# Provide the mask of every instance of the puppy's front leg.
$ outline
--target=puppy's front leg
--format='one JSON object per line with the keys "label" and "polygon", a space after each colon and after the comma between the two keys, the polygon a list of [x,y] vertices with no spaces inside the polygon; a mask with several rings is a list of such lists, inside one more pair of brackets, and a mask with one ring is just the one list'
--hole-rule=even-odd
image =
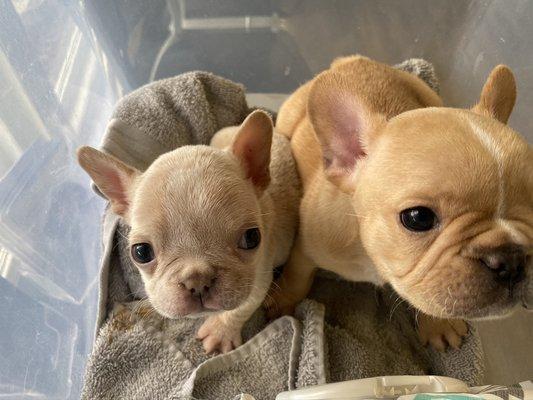
{"label": "puppy's front leg", "polygon": [[218,351],[222,353],[226,353],[240,346],[242,343],[241,331],[245,323],[260,306],[264,299],[272,281],[272,275],[273,267],[270,266],[257,275],[253,291],[245,301],[238,308],[213,315],[207,318],[198,331],[197,335],[197,339],[202,341],[204,349],[208,354]]}
{"label": "puppy's front leg", "polygon": [[463,320],[457,319],[443,319],[434,317],[421,313],[419,313],[417,320],[418,325],[417,329],[420,340],[425,345],[429,344],[438,351],[445,351],[448,346],[456,349],[461,346],[463,337],[467,336],[468,330],[468,326]]}
{"label": "puppy's front leg", "polygon": [[283,272],[277,283],[273,285],[265,303],[268,317],[272,319],[282,315],[289,315],[293,314],[295,308],[298,303],[306,297],[311,287],[317,267],[311,259],[303,253],[301,242],[297,239],[292,250],[289,260],[284,267]]}

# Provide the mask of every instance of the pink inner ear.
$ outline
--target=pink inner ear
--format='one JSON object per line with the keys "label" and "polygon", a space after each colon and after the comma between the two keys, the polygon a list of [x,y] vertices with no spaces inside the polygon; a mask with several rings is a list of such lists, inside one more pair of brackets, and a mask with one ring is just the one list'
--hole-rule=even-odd
{"label": "pink inner ear", "polygon": [[[332,160],[326,159],[326,167],[346,169],[352,169],[358,160],[366,155],[362,146],[359,140],[359,137],[357,131],[346,131],[348,132],[339,133],[339,136],[334,136],[330,144],[331,150],[335,155]],[[345,137],[339,137],[341,136],[347,136]]]}
{"label": "pink inner ear", "polygon": [[234,154],[240,159],[245,171],[247,178],[251,179],[252,183],[256,186],[263,187],[267,185],[269,180],[269,152],[267,153],[263,147],[267,147],[263,140],[260,139],[252,135],[244,140],[234,148]]}
{"label": "pink inner ear", "polygon": [[127,189],[124,183],[128,178],[124,176],[121,171],[113,168],[105,167],[102,171],[102,176],[105,182],[101,190],[112,203],[115,212],[120,214],[126,211],[129,206],[129,202],[127,194]]}
{"label": "pink inner ear", "polygon": [[265,177],[268,180],[268,165],[265,165],[266,163],[260,152],[254,156],[254,150],[250,147],[246,147],[242,156],[242,159],[246,167],[247,177],[252,180],[253,184],[260,186],[264,184]]}
{"label": "pink inner ear", "polygon": [[355,165],[358,160],[366,155],[361,142],[361,137],[363,133],[367,128],[364,123],[364,112],[361,107],[353,97],[349,95],[338,95],[336,99],[329,102],[328,112],[330,120],[329,127],[332,131],[328,145],[328,151],[324,153],[325,159],[326,167],[338,170],[351,170]]}
{"label": "pink inner ear", "polygon": [[261,111],[255,111],[247,117],[241,126],[233,143],[232,152],[239,159],[247,178],[251,180],[256,187],[264,189],[268,184],[270,180],[269,168],[270,160],[270,154],[273,130],[271,119],[268,115]]}

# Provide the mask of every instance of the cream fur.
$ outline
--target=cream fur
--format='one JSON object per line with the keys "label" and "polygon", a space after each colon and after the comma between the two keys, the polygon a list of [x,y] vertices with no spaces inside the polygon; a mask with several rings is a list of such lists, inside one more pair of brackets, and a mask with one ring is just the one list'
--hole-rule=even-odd
{"label": "cream fur", "polygon": [[[271,120],[264,112],[256,111],[247,118],[241,127],[227,128],[213,138],[213,146],[184,146],[161,156],[143,173],[135,171],[118,160],[86,146],[79,151],[80,164],[86,169],[97,185],[131,226],[129,238],[130,244],[151,243],[156,257],[153,262],[138,265],[151,305],[161,314],[170,318],[208,316],[198,333],[206,352],[220,351],[227,352],[241,344],[241,330],[243,325],[264,300],[272,280],[273,268],[284,263],[289,256],[296,231],[298,218],[299,184],[288,141],[283,136],[274,134]],[[246,229],[259,227],[262,241],[255,250],[242,250],[236,246]],[[200,298],[191,295],[189,286],[209,289]]]}

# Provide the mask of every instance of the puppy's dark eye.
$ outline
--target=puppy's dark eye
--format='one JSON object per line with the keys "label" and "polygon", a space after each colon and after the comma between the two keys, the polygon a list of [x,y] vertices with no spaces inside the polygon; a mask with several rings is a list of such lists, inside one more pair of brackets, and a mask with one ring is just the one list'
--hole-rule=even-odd
{"label": "puppy's dark eye", "polygon": [[140,264],[145,264],[151,262],[155,257],[155,255],[152,246],[148,243],[140,243],[132,245],[131,250],[131,254],[134,261]]}
{"label": "puppy's dark eye", "polygon": [[261,237],[260,232],[258,228],[251,228],[246,231],[241,237],[238,243],[238,246],[240,249],[249,250],[256,248],[260,243]]}
{"label": "puppy's dark eye", "polygon": [[434,212],[430,209],[426,207],[421,206],[415,207],[404,210],[400,213],[400,219],[403,226],[409,230],[413,231],[418,232],[428,231],[434,228],[437,223],[437,218]]}

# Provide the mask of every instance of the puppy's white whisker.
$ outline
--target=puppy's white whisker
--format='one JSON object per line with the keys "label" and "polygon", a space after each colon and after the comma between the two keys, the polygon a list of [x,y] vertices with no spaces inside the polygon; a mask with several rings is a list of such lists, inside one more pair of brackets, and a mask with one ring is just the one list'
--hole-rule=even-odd
{"label": "puppy's white whisker", "polygon": [[453,304],[452,309],[452,313],[451,313],[453,317],[455,314],[455,308],[458,301],[458,298],[456,298]]}
{"label": "puppy's white whisker", "polygon": [[436,299],[436,298],[438,295],[438,293],[435,293],[431,299],[428,305],[428,308],[431,309],[432,309],[433,304]]}
{"label": "puppy's white whisker", "polygon": [[402,298],[398,296],[394,303],[389,316],[389,320],[392,320],[392,317],[395,311],[405,300]]}
{"label": "puppy's white whisker", "polygon": [[128,236],[127,236],[123,233],[122,232],[120,229],[116,229],[116,231],[114,231],[125,239],[127,240],[129,239]]}
{"label": "puppy's white whisker", "polygon": [[445,310],[447,310],[447,303],[449,299],[452,299],[448,296],[447,295],[444,302],[444,306],[445,307],[441,308],[441,316],[444,315]]}

